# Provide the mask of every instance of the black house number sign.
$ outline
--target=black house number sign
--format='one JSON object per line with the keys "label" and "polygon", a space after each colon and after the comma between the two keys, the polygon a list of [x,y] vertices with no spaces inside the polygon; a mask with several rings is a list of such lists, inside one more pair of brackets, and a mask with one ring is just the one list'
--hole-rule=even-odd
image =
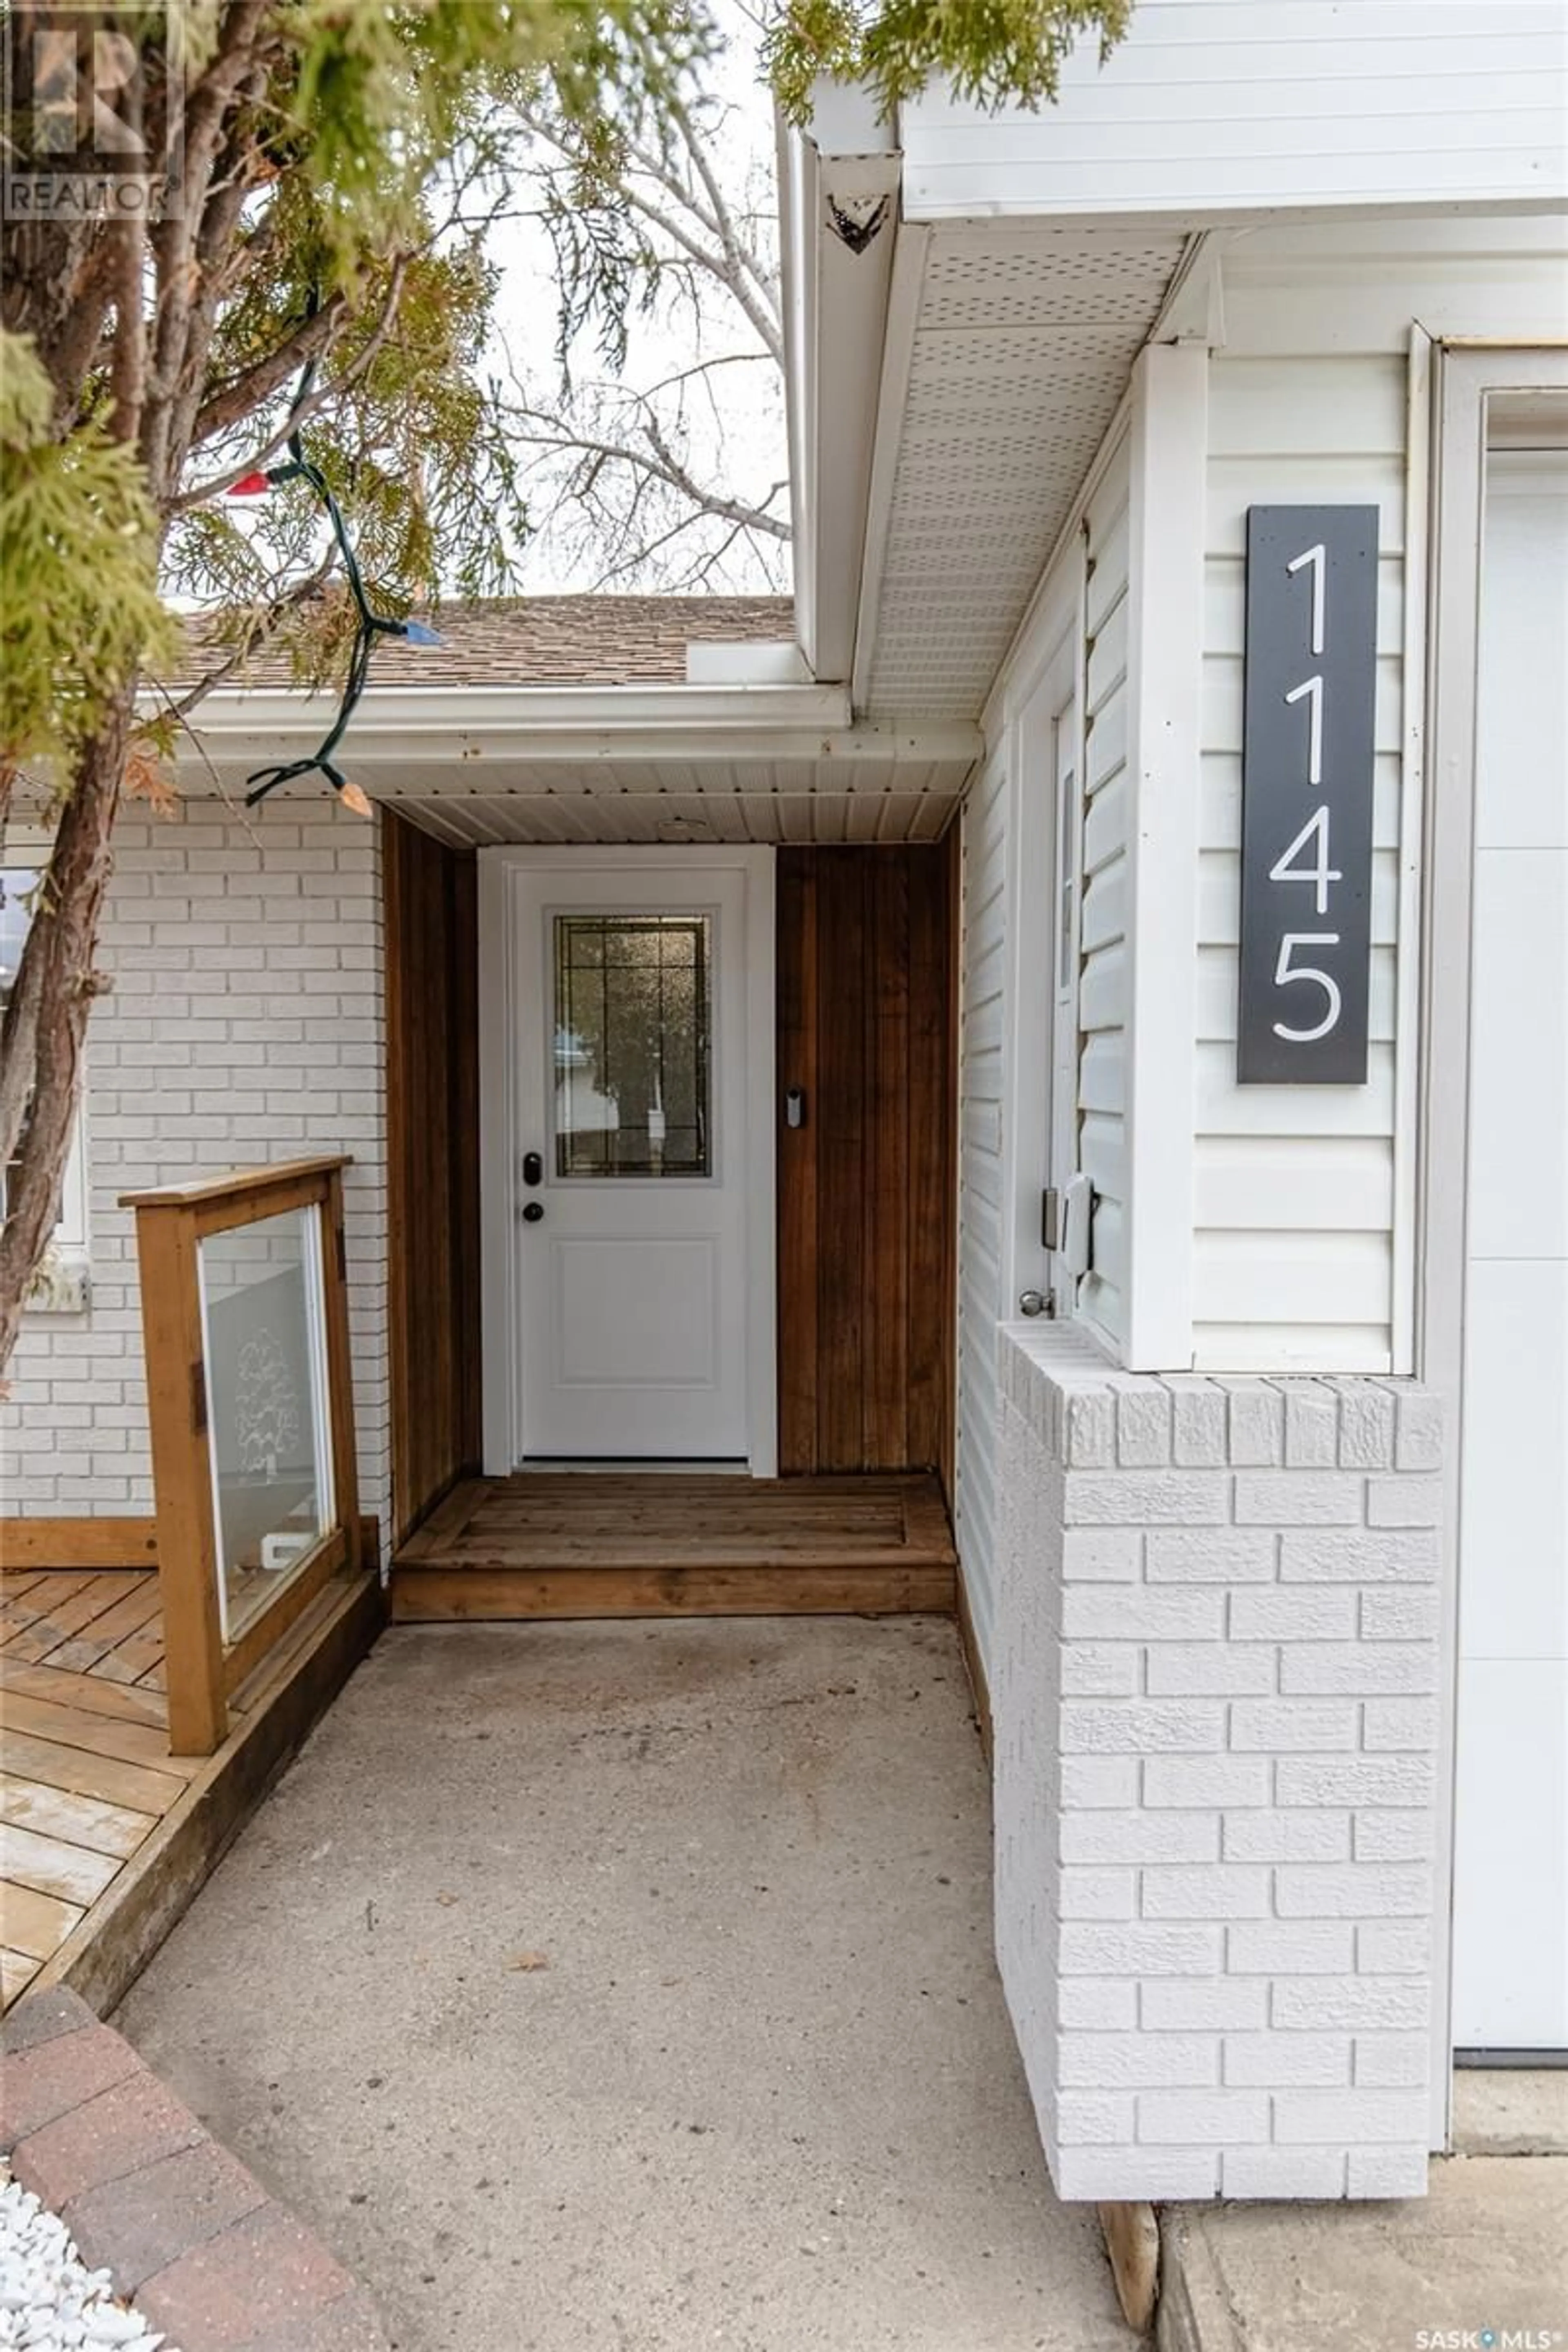
{"label": "black house number sign", "polygon": [[1247,520],[1237,1080],[1244,1084],[1364,1084],[1367,1077],[1378,510],[1373,506],[1254,506]]}

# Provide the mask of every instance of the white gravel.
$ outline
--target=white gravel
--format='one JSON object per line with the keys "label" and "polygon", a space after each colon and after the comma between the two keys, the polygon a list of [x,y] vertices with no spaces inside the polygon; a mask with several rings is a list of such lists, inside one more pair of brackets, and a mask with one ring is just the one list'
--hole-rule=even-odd
{"label": "white gravel", "polygon": [[100,2352],[100,2347],[124,2352],[174,2352],[143,2318],[115,2297],[109,2271],[87,2269],[64,2223],[0,2168],[0,2348],[7,2352]]}

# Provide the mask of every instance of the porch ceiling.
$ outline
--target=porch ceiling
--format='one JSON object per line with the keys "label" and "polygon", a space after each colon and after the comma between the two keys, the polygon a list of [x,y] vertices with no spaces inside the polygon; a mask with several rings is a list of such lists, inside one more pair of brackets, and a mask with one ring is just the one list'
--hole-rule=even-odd
{"label": "porch ceiling", "polygon": [[455,845],[722,843],[780,844],[934,840],[945,830],[972,762],[935,761],[918,764],[761,760],[719,767],[657,763],[610,763],[589,775],[567,763],[539,763],[503,786],[492,780],[484,792],[444,789],[395,797],[398,813],[429,833]]}
{"label": "porch ceiling", "polygon": [[857,706],[870,712],[977,714],[1125,389],[1132,362],[1154,324],[1184,251],[1184,236],[1168,227],[1047,228],[1011,221],[902,232],[924,242],[919,289],[902,356],[908,375],[899,389],[900,355],[890,347],[883,390],[873,499],[857,660]]}
{"label": "porch ceiling", "polygon": [[[843,688],[684,687],[577,690],[375,688],[367,695],[339,755],[349,778],[441,839],[462,844],[855,841],[931,839],[942,834],[982,746],[973,722],[850,722]],[[185,796],[242,795],[248,774],[314,750],[334,713],[330,699],[281,692],[214,695],[199,717],[200,743],[179,761]],[[273,798],[319,797],[322,782],[312,774]]]}

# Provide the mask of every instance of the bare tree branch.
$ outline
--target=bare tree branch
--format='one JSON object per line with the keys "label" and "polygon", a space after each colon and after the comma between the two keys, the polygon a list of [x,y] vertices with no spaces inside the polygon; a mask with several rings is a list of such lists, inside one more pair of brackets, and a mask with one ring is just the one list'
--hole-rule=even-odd
{"label": "bare tree branch", "polygon": [[[533,504],[535,563],[549,550],[600,585],[616,583],[686,589],[741,581],[784,584],[790,525],[782,481],[753,491],[742,478],[756,464],[740,436],[768,435],[768,475],[783,471],[771,454],[782,445],[784,337],[775,255],[775,217],[768,158],[746,155],[739,121],[719,103],[669,109],[659,137],[635,132],[611,171],[542,103],[522,115],[534,149],[524,175],[534,201],[520,205],[509,194],[507,215],[540,220],[565,261],[562,323],[567,341],[590,327],[595,271],[605,254],[617,256],[625,287],[641,289],[644,304],[627,342],[613,331],[599,337],[619,380],[580,377],[564,363],[555,384],[533,368],[513,372],[519,393],[512,420]],[[766,373],[736,403],[737,370],[761,364]],[[637,365],[645,348],[660,345],[657,366]],[[687,342],[687,354],[672,359],[667,347],[672,335]]]}
{"label": "bare tree branch", "polygon": [[[714,516],[787,543],[790,534],[788,522],[768,513],[766,505],[754,505],[700,482],[664,441],[655,423],[646,424],[647,446],[568,432],[548,417],[531,423],[523,410],[518,439],[557,455],[622,466],[679,493],[695,513]],[[773,497],[784,485],[775,482],[769,494]]]}

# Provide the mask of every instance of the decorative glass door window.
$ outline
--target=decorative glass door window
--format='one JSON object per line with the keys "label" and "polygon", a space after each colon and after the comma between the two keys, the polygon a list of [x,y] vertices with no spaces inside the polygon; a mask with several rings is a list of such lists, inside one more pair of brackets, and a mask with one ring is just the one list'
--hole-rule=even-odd
{"label": "decorative glass door window", "polygon": [[710,1067],[712,1045],[710,917],[702,914],[564,914],[553,917],[554,1173],[559,1178],[711,1177]]}

